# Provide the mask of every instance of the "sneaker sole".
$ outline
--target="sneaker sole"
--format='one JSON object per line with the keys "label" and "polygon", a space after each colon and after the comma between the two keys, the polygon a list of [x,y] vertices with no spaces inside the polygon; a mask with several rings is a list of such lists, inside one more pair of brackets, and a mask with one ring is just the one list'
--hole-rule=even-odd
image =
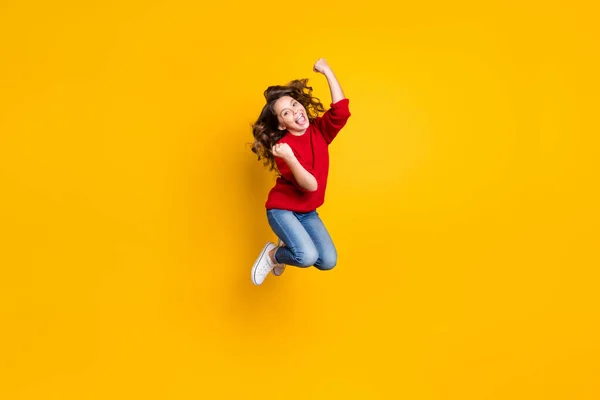
{"label": "sneaker sole", "polygon": [[[281,276],[285,270],[286,266],[287,265],[283,264],[283,268],[282,268],[280,273],[278,274],[275,273],[275,267],[272,271],[272,274],[275,276]],[[285,243],[280,239],[278,237],[278,242],[277,246],[280,247]]]}
{"label": "sneaker sole", "polygon": [[257,283],[255,279],[256,270],[258,266],[262,260],[265,255],[266,252],[269,247],[268,243],[263,249],[260,255],[255,262],[252,268],[251,273],[251,278],[253,283],[258,286],[261,283]]}

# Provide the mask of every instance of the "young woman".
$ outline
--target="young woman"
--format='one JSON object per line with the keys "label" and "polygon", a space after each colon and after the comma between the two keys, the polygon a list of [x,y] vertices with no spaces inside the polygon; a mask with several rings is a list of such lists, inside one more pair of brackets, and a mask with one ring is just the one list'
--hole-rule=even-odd
{"label": "young woman", "polygon": [[350,117],[349,104],[333,71],[324,58],[314,64],[313,70],[324,75],[328,81],[331,97],[330,108],[326,111],[319,99],[312,96],[312,88],[308,86],[308,79],[295,80],[286,85],[268,87],[265,92],[266,104],[253,127],[254,140],[252,151],[272,169],[276,169],[280,173],[274,186],[270,191],[265,205],[269,224],[279,239],[278,246],[269,241],[261,251],[251,270],[251,278],[254,284],[260,285],[271,271],[276,275],[281,275],[286,265],[301,267],[313,266],[321,270],[330,270],[337,264],[337,250],[317,210],[324,202],[329,170],[329,146]]}

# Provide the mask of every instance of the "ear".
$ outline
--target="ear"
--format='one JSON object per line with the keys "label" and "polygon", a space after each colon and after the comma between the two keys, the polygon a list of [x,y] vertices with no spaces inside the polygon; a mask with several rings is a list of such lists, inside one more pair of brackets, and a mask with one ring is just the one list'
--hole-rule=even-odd
{"label": "ear", "polygon": [[282,131],[286,130],[285,126],[281,126],[281,125],[277,128],[281,131]]}

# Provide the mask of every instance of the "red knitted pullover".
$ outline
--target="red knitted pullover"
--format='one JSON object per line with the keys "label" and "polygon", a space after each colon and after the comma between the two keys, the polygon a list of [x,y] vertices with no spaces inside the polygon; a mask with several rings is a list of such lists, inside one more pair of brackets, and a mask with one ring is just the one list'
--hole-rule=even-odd
{"label": "red knitted pullover", "polygon": [[287,132],[278,143],[286,143],[290,146],[301,165],[317,179],[318,189],[312,193],[299,186],[286,162],[279,157],[275,157],[277,167],[281,175],[276,181],[275,185],[270,191],[265,205],[267,209],[282,209],[297,212],[307,212],[315,210],[324,203],[329,169],[329,157],[328,146],[345,125],[350,116],[349,99],[345,98],[335,103],[331,104],[329,109],[321,116],[312,121],[306,131],[300,137]]}

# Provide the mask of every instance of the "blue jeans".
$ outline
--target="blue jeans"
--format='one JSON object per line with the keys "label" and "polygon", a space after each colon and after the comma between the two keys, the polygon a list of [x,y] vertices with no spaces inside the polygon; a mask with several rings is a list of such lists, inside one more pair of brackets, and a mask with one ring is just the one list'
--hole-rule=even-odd
{"label": "blue jeans", "polygon": [[307,267],[314,266],[321,270],[329,270],[336,266],[337,260],[337,252],[330,236],[316,210],[306,213],[300,213],[278,209],[269,209],[267,213],[268,222],[276,235],[285,243],[284,247],[278,248],[274,255],[275,259],[278,263],[300,267]]}

